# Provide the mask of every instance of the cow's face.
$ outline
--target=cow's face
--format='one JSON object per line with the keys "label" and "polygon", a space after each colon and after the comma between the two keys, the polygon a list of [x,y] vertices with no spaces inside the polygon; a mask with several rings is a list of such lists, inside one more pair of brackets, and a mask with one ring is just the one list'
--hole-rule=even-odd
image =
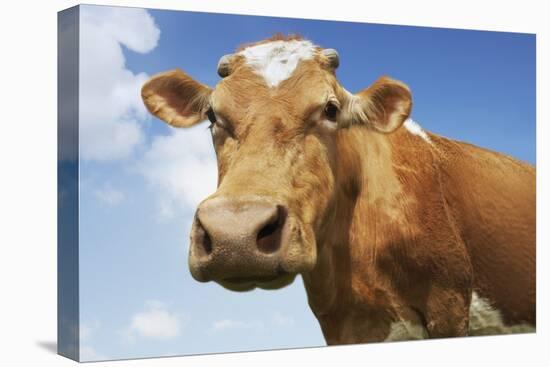
{"label": "cow's face", "polygon": [[374,85],[355,95],[350,94],[337,81],[334,71],[339,61],[335,50],[323,50],[304,40],[277,40],[248,47],[236,54],[225,56],[219,61],[218,72],[223,78],[214,90],[200,84],[178,69],[154,76],[142,89],[142,96],[149,111],[173,126],[186,127],[208,119],[218,162],[218,190],[201,203],[197,209],[191,232],[189,264],[193,277],[200,281],[213,280],[232,290],[244,291],[259,287],[267,289],[279,288],[291,283],[297,274],[310,271],[317,262],[317,238],[334,203],[337,182],[336,175],[339,157],[338,134],[352,124],[361,124],[384,133],[393,131],[408,117],[411,107],[410,91],[402,83],[386,78],[379,79]]}

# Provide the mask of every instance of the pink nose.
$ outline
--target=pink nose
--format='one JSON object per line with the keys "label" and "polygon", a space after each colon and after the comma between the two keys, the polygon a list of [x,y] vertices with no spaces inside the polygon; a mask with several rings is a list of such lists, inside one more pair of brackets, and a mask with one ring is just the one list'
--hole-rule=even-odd
{"label": "pink nose", "polygon": [[197,210],[191,233],[190,255],[189,260],[191,272],[195,279],[200,281],[237,279],[255,277],[261,278],[281,275],[280,257],[279,253],[287,225],[287,211],[283,206],[271,203],[258,198],[238,199],[222,197],[218,197],[203,202]]}

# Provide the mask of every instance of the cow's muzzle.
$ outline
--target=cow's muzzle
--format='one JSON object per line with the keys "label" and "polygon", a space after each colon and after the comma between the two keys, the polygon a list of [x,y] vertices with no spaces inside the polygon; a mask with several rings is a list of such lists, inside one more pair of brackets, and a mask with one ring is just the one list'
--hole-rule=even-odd
{"label": "cow's muzzle", "polygon": [[192,275],[196,280],[203,282],[213,280],[230,289],[239,291],[250,290],[257,286],[263,288],[279,288],[292,282],[296,274],[293,269],[289,269],[289,250],[296,242],[297,223],[289,216],[286,207],[258,197],[237,199],[222,197],[215,197],[202,203],[197,210],[191,232],[191,241],[189,259],[189,264]]}

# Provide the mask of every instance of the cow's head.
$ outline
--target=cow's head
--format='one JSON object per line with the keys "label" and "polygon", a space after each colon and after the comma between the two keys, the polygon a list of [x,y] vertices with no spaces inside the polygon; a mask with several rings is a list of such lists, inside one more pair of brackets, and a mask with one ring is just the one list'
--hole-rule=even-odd
{"label": "cow's head", "polygon": [[339,161],[338,134],[352,125],[360,125],[384,133],[392,132],[404,122],[411,110],[411,96],[408,88],[400,82],[383,77],[367,89],[352,95],[340,85],[334,73],[340,61],[335,50],[320,48],[301,38],[274,38],[242,48],[235,54],[223,56],[218,65],[218,74],[223,78],[213,90],[178,69],[153,76],[142,88],[142,97],[149,111],[172,126],[186,128],[208,119],[218,162],[218,190],[199,205],[192,225],[189,264],[193,277],[200,281],[214,280],[229,289],[242,291],[259,287],[267,289],[279,288],[291,283],[297,274],[310,271],[317,262],[317,238],[328,216],[329,208],[334,207],[336,172]]}

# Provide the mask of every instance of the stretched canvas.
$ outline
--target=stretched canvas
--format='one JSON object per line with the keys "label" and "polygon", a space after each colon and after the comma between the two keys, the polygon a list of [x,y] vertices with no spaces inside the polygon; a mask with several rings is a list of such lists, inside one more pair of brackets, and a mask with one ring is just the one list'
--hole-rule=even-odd
{"label": "stretched canvas", "polygon": [[536,35],[526,34],[86,5],[60,11],[58,21],[58,354],[80,361],[92,361],[335,345],[534,332],[536,325],[535,286],[535,51]]}

